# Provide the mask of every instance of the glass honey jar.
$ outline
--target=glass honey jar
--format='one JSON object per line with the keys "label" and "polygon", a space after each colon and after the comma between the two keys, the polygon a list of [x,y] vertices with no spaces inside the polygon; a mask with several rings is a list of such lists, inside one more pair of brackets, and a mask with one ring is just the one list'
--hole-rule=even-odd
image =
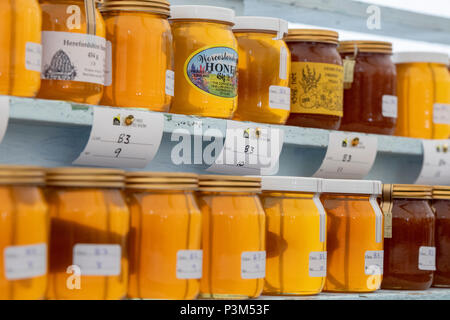
{"label": "glass honey jar", "polygon": [[338,33],[330,30],[302,29],[289,29],[288,34],[285,39],[291,54],[291,71],[289,84],[291,91],[291,112],[286,124],[296,126],[338,130],[343,114],[343,67],[342,60],[337,50],[338,40]]}
{"label": "glass honey jar", "polygon": [[12,1],[0,1],[0,95],[10,95],[26,97],[34,97],[38,92],[40,85],[41,59],[41,24],[42,22],[41,11],[37,0],[14,0]]}
{"label": "glass honey jar", "polygon": [[434,273],[433,286],[436,287],[450,287],[450,186],[434,186],[432,196],[432,207],[435,213],[435,235],[436,257],[436,269]]}
{"label": "glass honey jar", "polygon": [[237,108],[238,83],[237,79],[238,57],[238,46],[232,31],[232,27],[234,23],[234,11],[226,8],[207,6],[186,5],[188,6],[172,6],[170,22],[174,41],[174,47],[175,95],[172,102],[170,112],[174,113],[230,119]]}
{"label": "glass honey jar", "polygon": [[271,176],[262,176],[262,193],[260,197],[266,216],[266,251],[267,255],[265,284],[263,293],[267,295],[311,295],[320,293],[325,283],[327,262],[326,241],[326,215],[325,210],[320,200],[320,187],[321,183],[320,179],[307,178]]}
{"label": "glass honey jar", "polygon": [[43,12],[42,35],[42,62],[41,85],[37,98],[63,100],[79,103],[98,104],[102,96],[105,79],[106,51],[105,26],[102,16],[96,8],[95,0],[39,0]]}
{"label": "glass honey jar", "polygon": [[238,65],[239,80],[238,89],[238,107],[232,119],[238,120],[277,124],[285,124],[290,112],[290,96],[289,79],[291,58],[289,50],[283,39],[288,29],[287,21],[276,18],[243,16],[236,17],[233,32],[237,40],[239,60]]}
{"label": "glass honey jar", "polygon": [[41,188],[45,182],[45,171],[41,167],[11,166],[1,165],[0,170],[0,292],[0,300],[33,300],[45,298],[47,283],[47,253],[49,229],[48,218],[48,209],[43,192]]}
{"label": "glass honey jar", "polygon": [[47,200],[49,205],[51,222],[50,249],[49,286],[46,294],[49,299],[78,300],[114,300],[124,298],[127,292],[128,276],[128,243],[130,214],[123,194],[124,180],[124,172],[115,169],[73,168],[55,168],[47,170]]}
{"label": "glass honey jar", "polygon": [[383,202],[387,198],[391,198],[392,206],[391,211],[392,221],[391,225],[392,231],[389,238],[386,237],[384,243],[385,258],[384,265],[384,275],[382,285],[382,289],[419,290],[425,290],[431,287],[435,268],[436,250],[434,242],[435,226],[435,217],[431,207],[432,191],[432,187],[428,186],[414,185],[404,185],[395,184],[383,186]]}
{"label": "glass honey jar", "polygon": [[376,199],[381,193],[381,182],[364,180],[341,180],[323,179],[322,184],[322,202],[327,213],[327,276],[324,290],[331,292],[372,292],[378,290],[382,281],[383,269],[383,214]]}
{"label": "glass honey jar", "polygon": [[200,288],[200,294],[201,298],[226,299],[236,299],[257,298],[262,292],[264,284],[266,255],[265,248],[265,214],[257,194],[261,191],[261,178],[253,177],[210,175],[199,176],[199,191],[197,195],[198,203],[202,214],[203,228],[202,240],[203,248],[203,275]]}
{"label": "glass honey jar", "polygon": [[170,14],[170,4],[165,0],[143,0],[127,1],[107,0],[99,7],[106,24],[106,38],[111,57],[108,56],[107,63],[104,93],[101,101],[101,105],[124,107],[146,108],[150,110],[168,112],[174,91],[173,54],[171,29],[167,19]]}
{"label": "glass honey jar", "polygon": [[127,198],[131,214],[130,243],[129,257],[130,261],[130,270],[128,296],[132,298],[159,299],[193,299],[197,297],[200,287],[200,280],[202,276],[202,257],[201,242],[202,218],[194,197],[194,192],[198,187],[198,176],[194,174],[182,173],[130,172],[126,176]]}

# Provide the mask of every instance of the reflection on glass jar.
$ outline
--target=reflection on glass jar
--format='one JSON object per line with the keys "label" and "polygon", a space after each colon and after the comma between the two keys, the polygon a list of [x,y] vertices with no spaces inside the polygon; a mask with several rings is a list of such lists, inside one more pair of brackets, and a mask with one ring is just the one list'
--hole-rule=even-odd
{"label": "reflection on glass jar", "polygon": [[434,277],[433,286],[438,287],[450,287],[450,186],[435,186],[433,189],[433,197],[432,206],[434,210],[436,219],[435,232],[436,260],[436,270],[434,273]]}

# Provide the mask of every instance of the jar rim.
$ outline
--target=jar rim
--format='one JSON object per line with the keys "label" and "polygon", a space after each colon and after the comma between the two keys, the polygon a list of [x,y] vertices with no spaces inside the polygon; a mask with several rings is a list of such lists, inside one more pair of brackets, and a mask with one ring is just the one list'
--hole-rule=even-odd
{"label": "jar rim", "polygon": [[192,5],[176,5],[171,7],[171,16],[169,20],[173,21],[180,20],[200,20],[215,21],[229,24],[234,25],[235,14],[234,10],[228,8],[212,6]]}
{"label": "jar rim", "polygon": [[237,16],[234,20],[233,32],[242,31],[251,31],[255,32],[260,31],[269,31],[274,32],[281,35],[281,39],[288,31],[288,23],[286,20],[277,18],[270,17],[254,16]]}
{"label": "jar rim", "polygon": [[283,39],[287,42],[314,42],[325,43],[338,44],[338,39],[339,35],[337,31],[322,29],[289,29],[287,36]]}
{"label": "jar rim", "polygon": [[127,172],[125,176],[125,187],[128,189],[143,189],[166,190],[193,190],[198,188],[198,175],[191,173],[156,172]]}
{"label": "jar rim", "polygon": [[64,167],[62,168],[55,168],[47,169],[46,176],[46,182],[48,186],[69,187],[94,187],[117,188],[123,188],[125,182],[124,171],[119,169],[99,168]]}
{"label": "jar rim", "polygon": [[[390,190],[392,199],[406,198],[415,199],[432,199],[432,186],[423,185],[401,184],[392,184]],[[384,188],[384,192],[388,192],[388,188]],[[389,186],[388,184],[384,186]]]}
{"label": "jar rim", "polygon": [[43,185],[45,182],[45,168],[37,166],[11,165],[0,165],[0,185]]}
{"label": "jar rim", "polygon": [[450,186],[433,186],[433,188],[432,195],[433,199],[443,199],[450,200]]}
{"label": "jar rim", "polygon": [[369,180],[358,180],[336,179],[322,179],[322,193],[341,194],[345,195],[346,194],[376,195],[380,195],[382,192],[382,186],[381,181]]}
{"label": "jar rim", "polygon": [[123,11],[136,12],[144,12],[164,15],[166,17],[170,16],[170,5],[168,1],[164,0],[110,0],[106,0],[100,4],[99,8],[99,12]]}
{"label": "jar rim", "polygon": [[222,192],[253,192],[257,193],[261,192],[261,178],[259,177],[242,176],[220,175],[199,175],[199,191]]}
{"label": "jar rim", "polygon": [[321,192],[321,179],[315,178],[298,177],[288,176],[261,176],[261,187],[262,191],[275,191],[298,192],[307,192],[314,193]]}
{"label": "jar rim", "polygon": [[392,43],[383,41],[356,40],[350,40],[346,41],[339,41],[338,51],[341,53],[355,53],[360,52],[375,53],[379,53],[392,54]]}
{"label": "jar rim", "polygon": [[445,65],[447,66],[449,63],[449,58],[448,54],[439,52],[396,52],[393,56],[393,61],[395,64],[414,63],[433,63]]}

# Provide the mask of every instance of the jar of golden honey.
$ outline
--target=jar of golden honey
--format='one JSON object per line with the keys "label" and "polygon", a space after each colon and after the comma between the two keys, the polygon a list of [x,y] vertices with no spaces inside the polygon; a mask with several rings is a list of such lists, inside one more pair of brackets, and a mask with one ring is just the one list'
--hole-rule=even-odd
{"label": "jar of golden honey", "polygon": [[263,293],[269,295],[313,295],[321,292],[325,282],[327,261],[326,242],[326,214],[320,199],[320,180],[312,178],[265,176],[262,179],[262,188],[261,201],[266,214],[266,249],[267,255],[265,284]]}
{"label": "jar of golden honey", "polygon": [[397,71],[398,117],[396,131],[396,135],[416,138],[431,139],[446,139],[450,138],[450,75],[447,69],[448,59],[448,55],[444,53],[426,52],[400,52],[393,55],[393,59],[396,64]]}
{"label": "jar of golden honey", "polygon": [[300,29],[290,29],[285,39],[291,54],[291,72],[290,76],[291,102],[291,112],[286,124],[296,126],[338,130],[343,114],[343,71],[342,60],[337,50],[338,40],[338,33],[330,30]]}
{"label": "jar of golden honey", "polygon": [[388,197],[392,199],[392,207],[391,211],[392,219],[392,232],[389,238],[385,239],[384,249],[385,253],[384,272],[382,288],[387,289],[416,290],[425,290],[431,287],[433,279],[433,272],[435,268],[436,250],[434,242],[435,226],[435,217],[431,207],[432,191],[432,187],[416,185],[401,185],[395,184],[390,187],[384,185],[383,192],[383,200]]}
{"label": "jar of golden honey", "polygon": [[397,114],[396,77],[396,69],[391,59],[392,51],[392,44],[388,42],[378,41],[341,41],[338,48],[342,58],[345,70],[344,75],[344,113],[340,127],[340,130],[392,135],[395,129]]}
{"label": "jar of golden honey", "polygon": [[198,188],[198,178],[196,174],[180,173],[129,172],[126,179],[127,197],[131,215],[130,248],[130,271],[128,296],[132,298],[161,299],[194,299],[198,295],[200,287],[200,280],[202,276],[202,260],[201,239],[202,219],[194,197],[194,190]]}
{"label": "jar of golden honey", "polygon": [[51,221],[49,283],[47,297],[51,299],[112,300],[124,298],[127,292],[128,276],[128,248],[129,224],[130,216],[123,192],[124,182],[124,172],[115,169],[73,168],[55,168],[47,170],[47,200],[49,205]]}
{"label": "jar of golden honey", "polygon": [[332,292],[373,292],[380,288],[383,272],[383,214],[376,199],[381,193],[381,182],[364,180],[333,180],[327,179],[322,181],[322,189],[324,193],[321,197],[324,207],[327,213],[327,276],[324,290]]}
{"label": "jar of golden honey", "polygon": [[41,55],[42,50],[41,45],[41,11],[37,0],[14,0],[12,1],[0,1],[0,95],[10,95],[26,97],[34,97],[37,93],[40,87]]}
{"label": "jar of golden honey", "polygon": [[175,84],[175,93],[170,112],[183,114],[222,118],[231,118],[237,106],[238,84],[237,80],[238,46],[232,31],[232,27],[234,23],[234,11],[230,9],[217,7],[187,5],[189,6],[172,6],[170,19],[174,42]]}
{"label": "jar of golden honey", "polygon": [[146,108],[155,111],[169,111],[171,100],[174,93],[174,83],[172,37],[169,23],[167,19],[170,14],[170,4],[165,0],[142,0],[128,1],[106,0],[100,7],[105,22],[107,43],[111,56],[107,56],[107,63],[104,93],[100,104],[110,106]]}
{"label": "jar of golden honey", "polygon": [[238,91],[238,107],[232,119],[238,120],[277,124],[285,124],[290,112],[290,90],[288,80],[290,69],[290,53],[283,39],[288,29],[288,22],[281,19],[266,17],[253,17],[244,16],[236,17],[233,31],[238,43],[239,60],[238,65],[239,80]]}
{"label": "jar of golden honey", "polygon": [[432,196],[432,206],[434,210],[436,219],[435,224],[435,235],[436,257],[436,269],[434,273],[433,287],[450,287],[450,186],[434,186]]}
{"label": "jar of golden honey", "polygon": [[100,13],[96,8],[94,0],[39,0],[43,13],[42,36],[43,53],[42,59],[41,87],[37,98],[73,101],[77,103],[98,104],[102,96],[105,79],[106,51],[105,25]]}
{"label": "jar of golden honey", "polygon": [[258,297],[262,292],[264,284],[266,256],[265,247],[265,214],[257,194],[261,191],[261,178],[253,177],[206,175],[199,178],[199,192],[197,198],[202,215],[203,227],[203,276],[201,281],[200,296],[204,298],[227,299],[242,299]]}
{"label": "jar of golden honey", "polygon": [[45,298],[47,283],[47,253],[49,229],[48,224],[48,209],[41,186],[45,184],[45,173],[42,167],[11,166],[1,165],[0,170],[0,292],[0,300],[33,300]]}

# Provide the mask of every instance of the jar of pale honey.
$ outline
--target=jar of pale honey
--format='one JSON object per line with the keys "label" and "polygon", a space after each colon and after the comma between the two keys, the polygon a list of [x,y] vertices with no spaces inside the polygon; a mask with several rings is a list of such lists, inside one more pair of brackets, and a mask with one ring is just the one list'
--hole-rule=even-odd
{"label": "jar of pale honey", "polygon": [[50,248],[49,286],[46,295],[50,299],[112,300],[124,298],[127,292],[128,276],[128,247],[129,225],[130,216],[123,192],[124,182],[124,172],[115,169],[73,168],[56,168],[47,170],[47,200],[49,205],[51,221]]}
{"label": "jar of pale honey", "polygon": [[435,213],[435,235],[436,257],[436,269],[434,273],[433,286],[436,287],[450,287],[450,186],[433,186],[432,203],[432,207]]}
{"label": "jar of pale honey", "polygon": [[34,97],[38,92],[40,85],[41,59],[41,11],[37,0],[15,0],[13,1],[0,1],[0,95],[10,95],[26,97]]}
{"label": "jar of pale honey", "polygon": [[267,255],[265,285],[263,293],[267,295],[313,295],[321,292],[325,282],[327,266],[326,237],[326,214],[320,199],[320,180],[313,178],[285,177],[274,176],[262,176],[262,188],[261,201],[266,214],[266,249]]}
{"label": "jar of pale honey", "polygon": [[329,129],[338,130],[343,114],[343,71],[342,60],[337,50],[338,40],[338,33],[330,30],[300,29],[290,29],[285,39],[291,54],[291,72],[290,76],[291,102],[291,112],[286,124],[296,126]]}
{"label": "jar of pale honey", "polygon": [[73,101],[77,103],[98,104],[102,96],[105,79],[106,51],[105,26],[103,19],[96,7],[95,0],[39,0],[43,13],[42,36],[43,53],[42,59],[41,87],[37,98]]}
{"label": "jar of pale honey", "polygon": [[202,214],[203,228],[202,240],[203,248],[203,276],[201,281],[200,296],[204,298],[227,299],[237,299],[256,298],[261,294],[264,284],[266,256],[265,247],[265,214],[257,194],[261,191],[261,178],[253,177],[227,176],[215,175],[206,175],[199,178],[199,192],[197,196],[199,206]]}
{"label": "jar of pale honey", "polygon": [[105,23],[107,44],[110,51],[108,56],[104,92],[101,104],[109,106],[146,108],[155,111],[169,111],[171,100],[174,93],[173,57],[172,36],[169,23],[167,19],[170,14],[170,4],[165,0],[142,0],[128,1],[106,0],[100,7]]}
{"label": "jar of pale honey", "polygon": [[237,78],[238,50],[237,42],[231,29],[234,23],[234,11],[230,9],[217,7],[187,5],[189,6],[172,6],[170,19],[174,42],[175,84],[175,94],[170,111],[174,113],[222,118],[231,118],[237,106],[238,84]]}
{"label": "jar of pale honey", "polygon": [[45,182],[45,171],[41,167],[9,166],[1,165],[0,170],[0,292],[0,300],[33,300],[45,298],[47,283],[47,258],[49,229],[48,224],[48,208],[41,188]]}
{"label": "jar of pale honey", "polygon": [[129,249],[130,269],[128,297],[133,298],[158,299],[195,299],[199,292],[202,269],[201,232],[202,228],[201,215],[194,197],[194,192],[198,187],[198,176],[194,174],[182,173],[130,172],[126,176],[127,198],[131,215],[130,250]]}
{"label": "jar of pale honey", "polygon": [[289,50],[283,39],[288,29],[288,22],[281,19],[266,17],[243,17],[236,17],[233,31],[238,43],[239,60],[238,65],[239,80],[238,91],[238,107],[232,119],[244,121],[251,121],[275,124],[285,124],[290,112],[290,96],[289,79],[291,58]]}
{"label": "jar of pale honey", "polygon": [[327,276],[324,290],[331,292],[373,292],[380,288],[383,272],[383,214],[376,199],[381,193],[381,182],[364,180],[338,180],[324,179],[322,183],[322,201],[327,214]]}

